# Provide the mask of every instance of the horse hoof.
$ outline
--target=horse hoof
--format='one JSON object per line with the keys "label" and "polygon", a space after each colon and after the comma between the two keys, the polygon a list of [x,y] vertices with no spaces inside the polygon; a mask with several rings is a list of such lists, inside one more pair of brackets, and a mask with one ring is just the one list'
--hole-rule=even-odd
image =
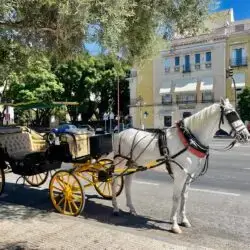
{"label": "horse hoof", "polygon": [[182,230],[178,227],[174,227],[171,229],[173,233],[177,234],[181,234],[182,232]]}
{"label": "horse hoof", "polygon": [[188,222],[182,222],[180,225],[187,228],[191,228],[191,224]]}
{"label": "horse hoof", "polygon": [[113,211],[113,216],[119,217],[117,216],[119,216],[119,212],[115,211],[114,213]]}
{"label": "horse hoof", "polygon": [[130,211],[130,214],[134,216],[138,216],[137,215],[136,211]]}

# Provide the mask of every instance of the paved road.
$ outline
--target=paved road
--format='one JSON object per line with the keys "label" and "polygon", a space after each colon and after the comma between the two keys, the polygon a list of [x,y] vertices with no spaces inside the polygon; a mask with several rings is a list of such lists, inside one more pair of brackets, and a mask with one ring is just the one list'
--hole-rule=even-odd
{"label": "paved road", "polygon": [[[150,171],[136,174],[133,184],[133,198],[135,207],[139,215],[137,217],[129,215],[126,208],[124,193],[120,196],[118,201],[123,212],[120,217],[113,217],[111,202],[99,198],[91,188],[88,192],[88,200],[83,214],[75,219],[88,225],[88,223],[95,223],[101,226],[142,236],[159,241],[186,246],[197,247],[198,250],[200,246],[216,249],[250,249],[250,163],[250,145],[245,146],[238,146],[228,152],[211,152],[210,165],[207,174],[192,184],[189,197],[187,208],[188,215],[193,226],[191,229],[183,229],[183,235],[175,235],[169,232],[170,227],[169,218],[172,202],[171,198],[172,194],[172,180],[165,172],[159,171]],[[11,206],[11,210],[7,212],[11,221],[14,216],[13,205],[16,207],[23,206],[30,207],[39,213],[46,213],[43,211],[54,211],[48,199],[46,185],[41,189],[27,188],[19,187],[15,190],[12,189],[17,186],[9,183],[6,190],[7,196],[0,198],[0,202],[1,206]],[[213,141],[210,147],[223,147],[231,141],[218,139]],[[13,182],[14,176],[10,175],[6,177]],[[72,220],[70,218],[63,216],[61,220]],[[28,218],[29,214],[27,213],[23,218]],[[5,217],[4,212],[0,218]]]}

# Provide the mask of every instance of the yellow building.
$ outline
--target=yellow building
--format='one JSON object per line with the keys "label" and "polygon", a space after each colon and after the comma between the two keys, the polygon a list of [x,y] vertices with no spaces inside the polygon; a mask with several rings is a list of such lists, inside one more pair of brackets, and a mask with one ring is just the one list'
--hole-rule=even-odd
{"label": "yellow building", "polygon": [[212,16],[205,21],[205,26],[210,30],[208,33],[193,37],[185,37],[177,36],[172,42],[169,50],[163,50],[154,58],[145,62],[143,66],[136,68],[131,71],[130,84],[130,114],[133,120],[133,127],[144,128],[157,128],[168,127],[174,124],[178,120],[195,113],[215,102],[219,102],[221,97],[225,98],[229,97],[232,103],[234,103],[234,89],[232,84],[232,80],[226,78],[226,70],[230,65],[234,70],[234,78],[236,83],[237,93],[241,93],[245,86],[250,86],[250,20],[235,21],[232,8],[228,10],[219,12],[210,15]]}
{"label": "yellow building", "polygon": [[130,114],[132,117],[134,127],[159,128],[172,126],[175,121],[194,113],[213,103],[214,99],[219,100],[220,96],[226,97],[225,78],[225,60],[227,32],[227,24],[234,22],[233,11],[230,9],[212,15],[205,23],[206,27],[210,30],[207,34],[203,34],[196,37],[184,37],[177,35],[171,44],[171,49],[159,51],[159,54],[151,60],[147,60],[142,66],[132,70],[130,80]]}
{"label": "yellow building", "polygon": [[[250,20],[243,20],[241,21],[235,22],[231,25],[230,30],[230,34],[227,40],[226,53],[226,67],[229,67],[233,68],[234,77],[236,84],[237,95],[243,90],[245,86],[250,86],[250,62],[249,58],[250,52]],[[235,102],[234,88],[232,84],[232,80],[227,78],[226,91],[227,97],[233,102]]]}

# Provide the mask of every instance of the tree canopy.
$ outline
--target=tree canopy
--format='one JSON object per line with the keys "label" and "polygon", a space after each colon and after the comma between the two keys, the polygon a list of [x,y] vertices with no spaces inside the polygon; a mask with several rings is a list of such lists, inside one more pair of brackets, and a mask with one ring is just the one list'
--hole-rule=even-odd
{"label": "tree canopy", "polygon": [[240,116],[243,121],[250,121],[250,111],[249,113],[250,107],[250,90],[247,86],[240,95],[239,93],[239,98],[238,107]]}
{"label": "tree canopy", "polygon": [[154,48],[163,37],[169,37],[173,32],[194,34],[193,33],[197,32],[207,14],[211,2],[216,0],[105,0],[6,0],[0,0],[0,29],[1,37],[12,39],[33,48],[49,51],[59,57],[64,58],[78,53],[82,49],[84,42],[95,42],[106,50],[114,53],[121,52],[131,61],[140,58],[144,58],[151,54]]}

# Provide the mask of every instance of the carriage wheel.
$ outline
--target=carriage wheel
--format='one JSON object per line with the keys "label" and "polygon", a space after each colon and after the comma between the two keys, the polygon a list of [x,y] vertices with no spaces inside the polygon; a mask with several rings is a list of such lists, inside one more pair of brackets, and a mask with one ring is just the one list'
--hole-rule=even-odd
{"label": "carriage wheel", "polygon": [[49,173],[50,172],[46,172],[42,173],[30,176],[25,176],[24,178],[27,183],[34,187],[38,187],[45,183],[48,177]]}
{"label": "carriage wheel", "polygon": [[54,174],[51,179],[49,187],[50,198],[56,210],[61,213],[67,215],[76,216],[80,214],[83,210],[85,205],[85,198],[83,186],[75,175],[63,170],[60,170]]}
{"label": "carriage wheel", "polygon": [[[112,198],[112,179],[110,178],[105,182],[99,182],[98,177],[98,173],[94,173],[93,176],[93,182],[95,183],[94,186],[98,194],[102,196],[104,198],[108,200],[111,200]],[[124,180],[122,176],[118,176],[116,180],[117,184],[116,197],[118,197],[121,193],[123,189],[124,185]],[[102,168],[107,168],[111,166],[109,165],[113,163],[113,161],[109,159],[108,159],[102,159],[97,162],[97,164],[101,164],[102,166]]]}
{"label": "carriage wheel", "polygon": [[1,167],[0,170],[0,195],[4,192],[5,180],[5,176],[4,171]]}

